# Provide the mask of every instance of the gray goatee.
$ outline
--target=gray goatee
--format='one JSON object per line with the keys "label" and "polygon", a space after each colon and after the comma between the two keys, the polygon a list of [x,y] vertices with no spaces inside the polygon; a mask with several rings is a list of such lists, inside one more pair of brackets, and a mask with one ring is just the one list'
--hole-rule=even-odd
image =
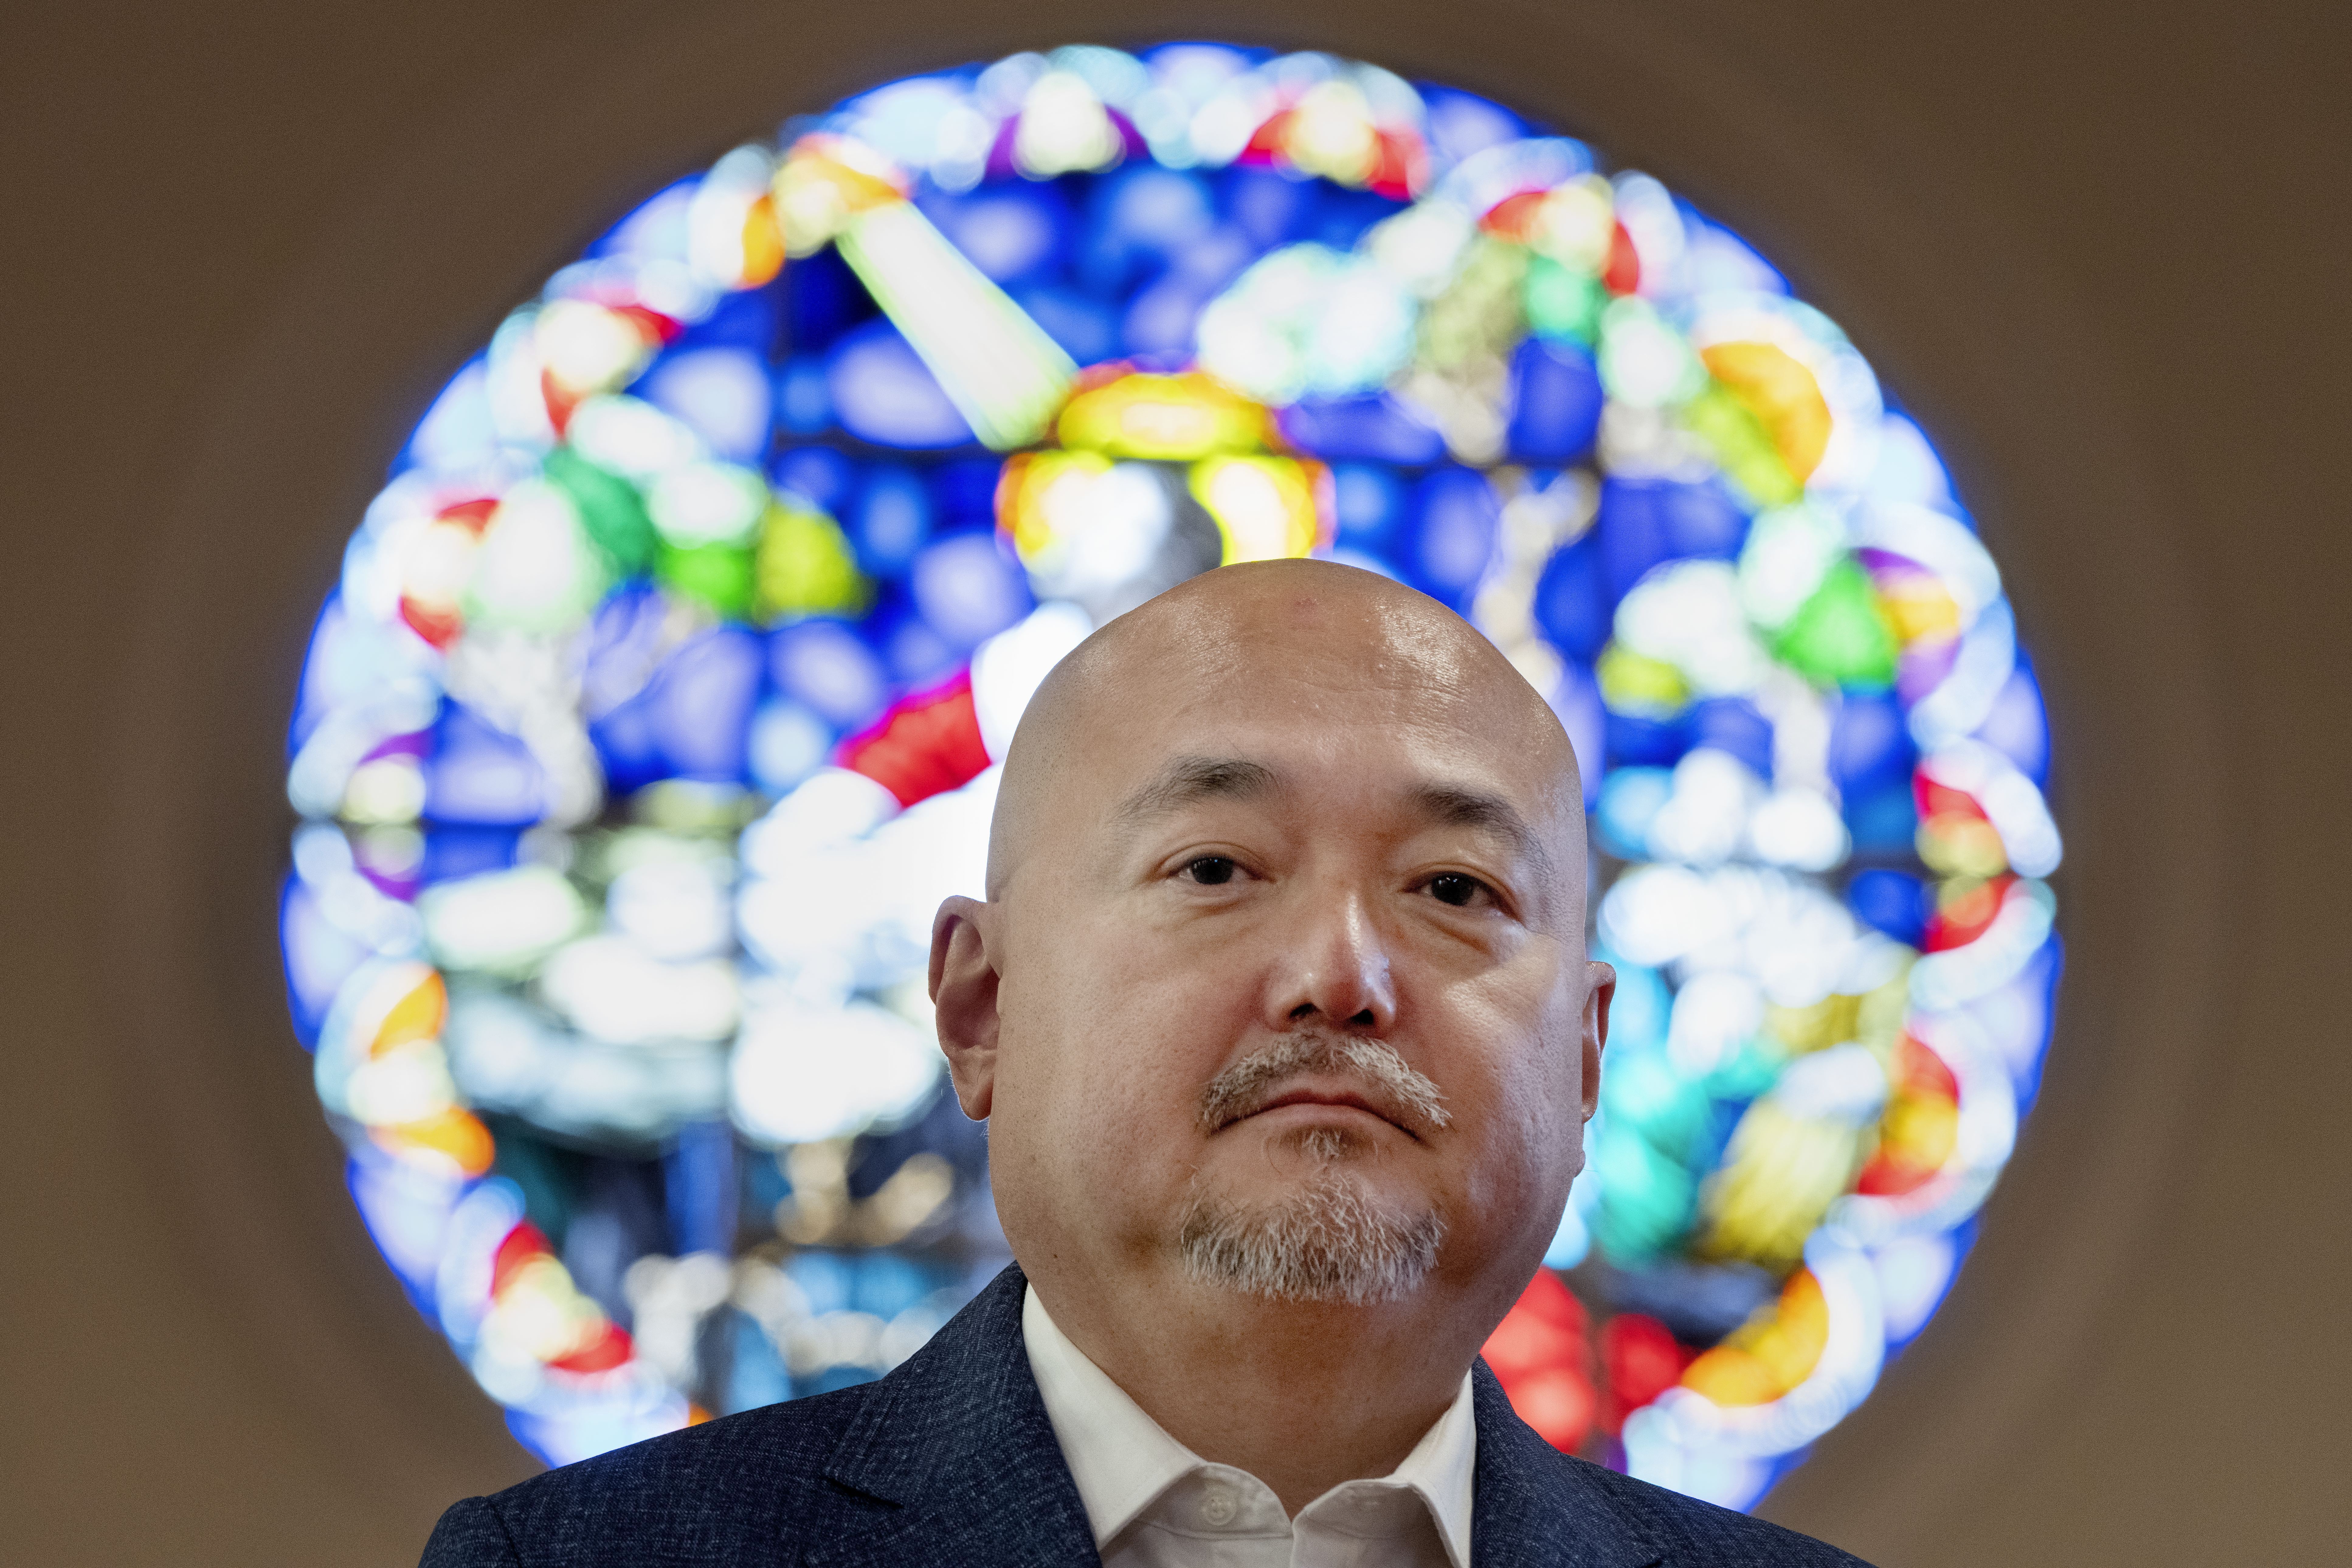
{"label": "gray goatee", "polygon": [[[1299,1134],[1294,1146],[1316,1167],[1297,1190],[1269,1203],[1247,1206],[1218,1196],[1197,1175],[1176,1238],[1188,1270],[1194,1278],[1265,1298],[1292,1301],[1361,1305],[1398,1299],[1416,1288],[1433,1268],[1445,1226],[1433,1211],[1401,1214],[1373,1200],[1348,1163],[1369,1150],[1363,1141],[1342,1130],[1318,1127]],[[1308,1071],[1349,1077],[1375,1109],[1418,1136],[1449,1124],[1438,1087],[1381,1041],[1311,1034],[1289,1037],[1226,1068],[1203,1091],[1201,1107],[1202,1124],[1213,1133],[1277,1099],[1283,1084]]]}

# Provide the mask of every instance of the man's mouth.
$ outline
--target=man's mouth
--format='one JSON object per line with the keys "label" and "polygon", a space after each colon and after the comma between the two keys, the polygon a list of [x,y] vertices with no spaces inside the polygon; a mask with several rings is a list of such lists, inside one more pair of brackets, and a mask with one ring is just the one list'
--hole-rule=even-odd
{"label": "man's mouth", "polygon": [[1289,1107],[1328,1107],[1352,1110],[1380,1121],[1419,1141],[1419,1134],[1390,1109],[1359,1090],[1350,1088],[1301,1085],[1289,1088],[1243,1111],[1233,1120],[1234,1123]]}

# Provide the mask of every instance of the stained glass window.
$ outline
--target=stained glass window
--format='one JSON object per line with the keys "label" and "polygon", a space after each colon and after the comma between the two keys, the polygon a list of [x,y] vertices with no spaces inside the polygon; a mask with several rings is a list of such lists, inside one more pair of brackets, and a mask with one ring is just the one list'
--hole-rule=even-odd
{"label": "stained glass window", "polygon": [[292,866],[282,900],[289,996],[360,1208],[396,1274],[533,1451],[560,1463],[704,1418],[874,1377],[906,1357],[1004,1260],[981,1136],[945,1091],[922,984],[929,918],[944,894],[979,889],[996,767],[1025,700],[1055,661],[1106,618],[1219,563],[1314,552],[1393,575],[1458,608],[1552,700],[1583,762],[1595,844],[1595,947],[1622,974],[1591,1157],[1539,1275],[1486,1350],[1521,1412],[1557,1446],[1743,1508],[1862,1399],[1946,1290],[2037,1080],[2057,967],[2044,715],[1999,576],[1933,449],[1844,335],[1748,246],[1655,181],[1478,98],[1333,58],[1182,44],[1138,55],[1084,46],[892,83],[727,155],[642,204],[514,312],[429,408],[356,531],[314,635],[291,724]]}

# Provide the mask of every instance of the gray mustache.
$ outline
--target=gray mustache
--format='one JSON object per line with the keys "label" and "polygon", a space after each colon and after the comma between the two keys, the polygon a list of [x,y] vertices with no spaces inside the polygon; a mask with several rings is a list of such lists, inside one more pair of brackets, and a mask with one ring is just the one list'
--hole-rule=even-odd
{"label": "gray mustache", "polygon": [[1376,1110],[1412,1129],[1441,1130],[1450,1123],[1442,1092],[1433,1081],[1410,1066],[1392,1047],[1375,1039],[1310,1033],[1287,1036],[1227,1066],[1203,1089],[1199,1119],[1211,1133],[1266,1106],[1289,1080],[1312,1072],[1352,1078]]}

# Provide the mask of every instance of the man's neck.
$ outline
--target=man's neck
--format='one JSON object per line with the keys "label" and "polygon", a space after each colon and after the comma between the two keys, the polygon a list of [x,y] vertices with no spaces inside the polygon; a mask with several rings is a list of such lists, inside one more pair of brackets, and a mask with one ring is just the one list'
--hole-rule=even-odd
{"label": "man's neck", "polygon": [[1346,1480],[1383,1477],[1397,1468],[1452,1404],[1482,1338],[1475,1316],[1439,1302],[1431,1284],[1405,1300],[1368,1307],[1279,1302],[1181,1278],[1165,1281],[1032,1281],[1056,1327],[1169,1434],[1202,1458],[1245,1470],[1268,1485],[1290,1514]]}

